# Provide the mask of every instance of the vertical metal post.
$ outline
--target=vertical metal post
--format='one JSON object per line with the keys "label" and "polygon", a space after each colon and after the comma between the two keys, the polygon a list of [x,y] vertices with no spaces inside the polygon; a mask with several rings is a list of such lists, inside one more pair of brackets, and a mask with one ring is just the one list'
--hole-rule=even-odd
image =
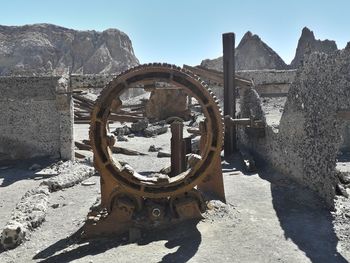
{"label": "vertical metal post", "polygon": [[186,158],[183,136],[183,126],[184,126],[182,122],[174,121],[176,122],[171,123],[171,131],[172,135],[171,142],[171,176],[175,176],[180,173],[184,171],[186,167],[185,166],[186,162],[185,158]]}
{"label": "vertical metal post", "polygon": [[[223,63],[224,85],[224,116],[228,115],[233,118],[235,118],[236,110],[236,100],[235,77],[235,59],[234,55],[235,51],[235,33],[226,33],[222,35],[223,43]],[[224,152],[225,159],[228,159],[231,154],[236,150],[236,128],[234,125],[225,126]]]}

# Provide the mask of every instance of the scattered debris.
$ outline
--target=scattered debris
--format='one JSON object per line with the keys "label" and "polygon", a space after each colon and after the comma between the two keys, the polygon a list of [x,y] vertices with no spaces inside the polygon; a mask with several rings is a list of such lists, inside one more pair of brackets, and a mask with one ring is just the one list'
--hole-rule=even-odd
{"label": "scattered debris", "polygon": [[27,230],[21,223],[14,221],[9,221],[3,230],[1,236],[1,243],[4,249],[9,249],[14,248],[21,244],[26,236]]}
{"label": "scattered debris", "polygon": [[75,157],[79,159],[83,159],[87,157],[86,156],[80,153],[75,151]]}
{"label": "scattered debris", "polygon": [[128,140],[125,136],[119,135],[118,137],[117,135],[117,140],[121,142],[124,141],[122,142],[127,142]]}
{"label": "scattered debris", "polygon": [[[27,191],[16,206],[12,213],[12,216],[4,228],[1,235],[1,244],[5,249],[14,248],[24,241],[25,238],[28,238],[28,233],[41,225],[45,219],[48,206],[49,193],[73,186],[90,177],[95,173],[93,168],[84,164],[75,162],[75,163],[68,162],[64,163],[60,162],[64,170],[62,170],[60,175],[54,177],[43,181],[39,186],[31,190]],[[53,204],[52,207],[55,208],[57,204]]]}
{"label": "scattered debris", "polygon": [[40,225],[44,221],[48,204],[49,191],[48,187],[44,185],[40,185],[40,186],[34,189],[27,191],[20,201],[16,206],[12,214],[11,218],[4,228],[1,235],[1,243],[5,249],[13,248],[17,246],[23,242],[29,230],[32,230]]}
{"label": "scattered debris", "polygon": [[154,125],[152,126],[150,126],[143,131],[145,136],[148,137],[150,137],[166,133],[168,130],[168,126]]}
{"label": "scattered debris", "polygon": [[[134,155],[148,155],[137,151],[128,149],[126,148],[114,146],[110,146],[111,151],[116,154]],[[77,142],[76,140],[75,145],[81,150],[85,150],[92,151],[92,148],[89,140],[84,140],[81,142]]]}
{"label": "scattered debris", "polygon": [[347,198],[349,197],[349,194],[346,189],[342,184],[338,183],[336,186],[336,194],[341,195]]}
{"label": "scattered debris", "polygon": [[59,207],[59,204],[57,203],[55,203],[50,206],[54,209],[55,209]]}
{"label": "scattered debris", "polygon": [[80,143],[82,142],[75,141],[75,146],[80,150],[85,150],[92,151],[92,149],[90,145],[85,143]]}
{"label": "scattered debris", "polygon": [[84,186],[89,186],[97,184],[95,183],[97,182],[89,181],[85,181],[80,184]]}
{"label": "scattered debris", "polygon": [[122,136],[129,135],[130,133],[130,129],[126,124],[125,126],[116,128],[114,132],[112,133],[117,136]]}
{"label": "scattered debris", "polygon": [[171,157],[171,154],[166,152],[159,151],[157,155],[158,158]]}
{"label": "scattered debris", "polygon": [[339,181],[343,184],[350,184],[350,173],[348,172],[338,172],[337,175],[339,179]]}
{"label": "scattered debris", "polygon": [[130,127],[131,132],[135,133],[139,133],[143,131],[148,127],[149,123],[148,119],[144,118],[146,119],[139,120],[131,125],[131,129]]}
{"label": "scattered debris", "polygon": [[133,150],[128,149],[126,148],[113,146],[111,147],[110,147],[113,153],[117,154],[134,155],[148,155],[144,153],[143,153]]}
{"label": "scattered debris", "polygon": [[89,122],[90,120],[90,114],[94,106],[94,101],[88,98],[82,94],[75,94],[73,95],[74,109],[74,122],[76,123],[80,123]]}
{"label": "scattered debris", "polygon": [[162,147],[155,147],[155,145],[150,145],[149,149],[147,150],[150,152],[160,152],[158,151],[162,150]]}
{"label": "scattered debris", "polygon": [[207,208],[208,208],[203,215],[204,219],[212,222],[215,220],[227,218],[234,219],[236,219],[236,213],[234,206],[230,204],[226,204],[218,200],[210,200],[207,204]]}
{"label": "scattered debris", "polygon": [[44,186],[48,186],[48,187],[51,193],[52,192],[57,191],[66,188],[71,187],[81,182],[95,174],[95,170],[92,167],[82,164],[76,166],[73,170],[68,170],[63,172],[59,175],[55,177],[45,180],[39,185]]}

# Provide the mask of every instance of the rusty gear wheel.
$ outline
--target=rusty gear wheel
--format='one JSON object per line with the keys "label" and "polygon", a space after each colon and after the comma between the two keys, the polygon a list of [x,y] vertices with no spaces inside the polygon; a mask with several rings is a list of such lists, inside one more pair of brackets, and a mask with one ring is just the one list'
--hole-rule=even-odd
{"label": "rusty gear wheel", "polygon": [[[124,191],[141,197],[152,198],[165,198],[175,196],[189,191],[209,176],[211,167],[215,158],[220,154],[223,142],[223,117],[217,101],[213,93],[207,87],[207,85],[191,72],[172,65],[156,63],[152,64],[138,66],[124,72],[113,79],[104,89],[97,100],[91,116],[90,133],[90,138],[91,144],[94,154],[95,167],[99,172],[104,183],[114,183]],[[109,148],[109,141],[107,131],[107,124],[110,113],[110,109],[113,99],[118,98],[126,90],[131,86],[146,84],[155,82],[165,82],[173,84],[182,88],[191,96],[197,99],[202,108],[206,120],[205,125],[206,130],[205,137],[205,145],[202,152],[202,160],[193,167],[182,173],[170,178],[169,182],[159,182],[151,178],[134,173],[113,159],[111,150]]]}

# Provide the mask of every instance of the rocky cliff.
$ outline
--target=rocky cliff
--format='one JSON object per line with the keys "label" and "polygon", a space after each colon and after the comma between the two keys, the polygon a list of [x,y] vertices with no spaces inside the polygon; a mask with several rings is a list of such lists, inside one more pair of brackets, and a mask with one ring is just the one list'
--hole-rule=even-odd
{"label": "rocky cliff", "polygon": [[[259,36],[255,35],[254,36],[249,30],[243,37],[240,42],[235,51],[236,66],[236,70],[244,70],[267,69],[286,69],[287,66],[280,56],[265,43],[261,40]],[[223,71],[222,61],[222,57],[212,60],[206,59],[201,62],[201,66],[212,69]]]}
{"label": "rocky cliff", "polygon": [[130,39],[126,34],[116,29],[109,29],[102,32],[90,31],[78,31],[49,24],[33,24],[35,25],[15,26],[0,26],[0,76],[11,75],[61,74],[65,72],[86,74],[91,73],[112,73],[119,72],[133,66],[137,65],[139,62],[134,53]]}
{"label": "rocky cliff", "polygon": [[292,62],[291,63],[291,67],[294,68],[298,68],[302,63],[304,59],[304,56],[309,54],[313,52],[321,52],[329,54],[337,50],[337,46],[335,42],[327,39],[323,41],[319,40],[316,40],[313,31],[312,31],[306,27],[304,27],[302,31],[301,37],[299,39],[297,47],[295,56]]}

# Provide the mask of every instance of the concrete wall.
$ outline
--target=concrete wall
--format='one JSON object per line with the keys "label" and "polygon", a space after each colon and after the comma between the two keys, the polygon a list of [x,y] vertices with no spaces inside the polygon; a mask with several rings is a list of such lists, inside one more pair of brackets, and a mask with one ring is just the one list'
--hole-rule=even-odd
{"label": "concrete wall", "polygon": [[[350,67],[350,48],[332,55],[314,53],[297,74],[288,94],[287,100],[279,126],[277,130],[267,125],[265,129],[266,134],[265,138],[256,138],[247,134],[244,129],[240,129],[239,136],[241,145],[247,148],[259,158],[269,163],[283,174],[292,178],[296,181],[316,191],[332,207],[336,186],[339,182],[336,176],[336,158],[342,142],[342,137],[345,127],[345,121],[337,118],[337,110],[350,110],[350,81],[349,77]],[[249,111],[256,112],[262,111],[261,118],[266,121],[267,115],[262,109],[259,96],[251,90],[246,92],[242,105],[242,112],[248,115]]]}
{"label": "concrete wall", "polygon": [[73,107],[69,86],[69,79],[62,77],[0,77],[0,152],[3,159],[23,159],[41,156],[47,156],[56,157],[64,159],[70,159],[74,158],[73,143]]}

